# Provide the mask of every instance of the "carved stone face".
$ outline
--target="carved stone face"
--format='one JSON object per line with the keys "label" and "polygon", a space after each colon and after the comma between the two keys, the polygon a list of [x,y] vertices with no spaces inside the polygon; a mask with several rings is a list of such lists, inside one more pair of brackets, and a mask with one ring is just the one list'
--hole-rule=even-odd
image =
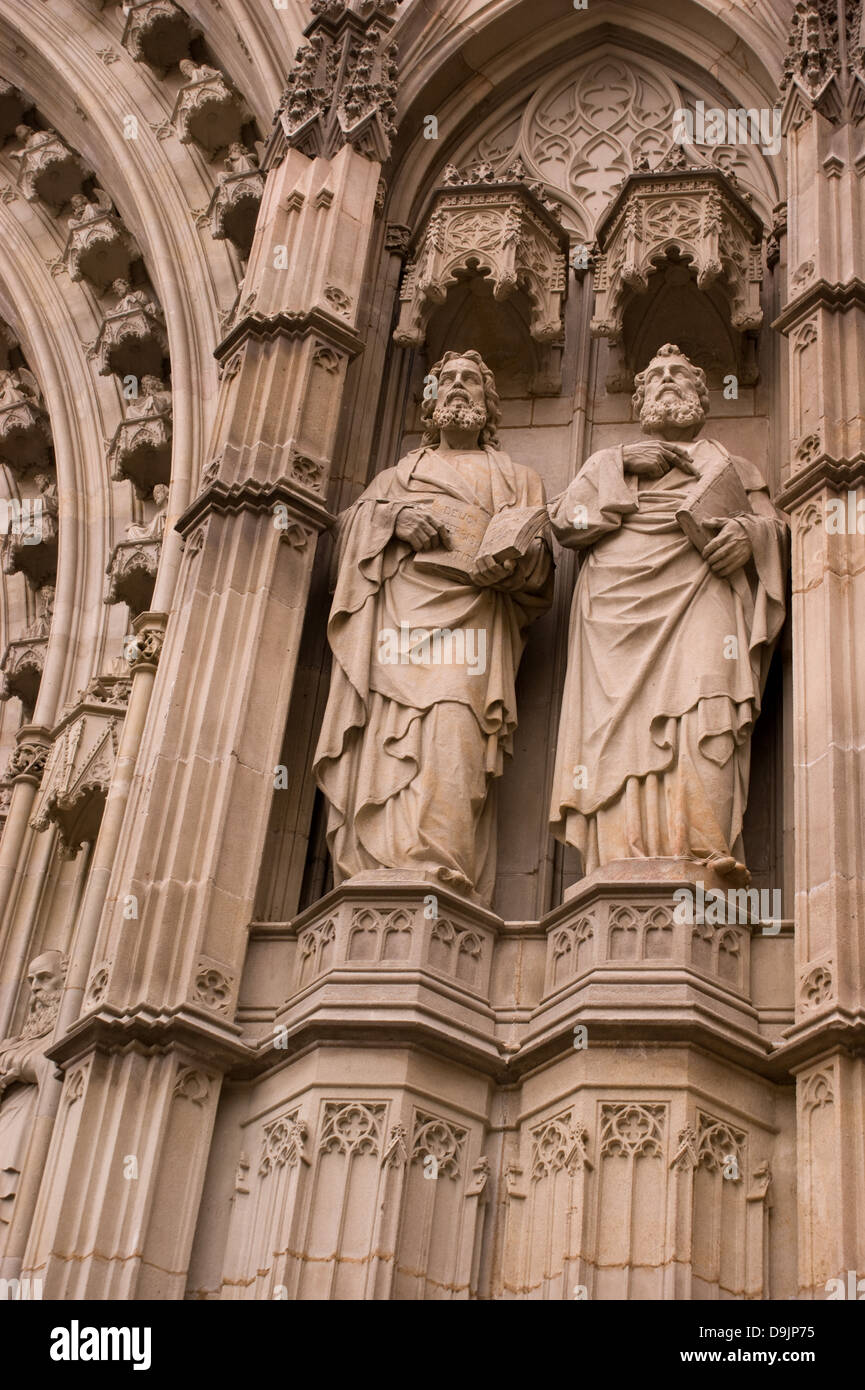
{"label": "carved stone face", "polygon": [[697,380],[691,363],[683,356],[660,356],[653,359],[642,375],[644,397],[640,415],[640,423],[645,433],[662,433],[669,427],[680,429],[693,428],[695,433],[706,417],[697,387]]}
{"label": "carved stone face", "polygon": [[62,954],[57,951],[49,951],[34,959],[28,969],[27,977],[32,997],[46,1003],[59,994],[63,984]]}
{"label": "carved stone face", "polygon": [[449,427],[464,430],[481,430],[487,422],[488,416],[483,376],[477,364],[467,358],[452,358],[444,365],[439,376],[435,410],[432,417],[435,424],[440,429]]}

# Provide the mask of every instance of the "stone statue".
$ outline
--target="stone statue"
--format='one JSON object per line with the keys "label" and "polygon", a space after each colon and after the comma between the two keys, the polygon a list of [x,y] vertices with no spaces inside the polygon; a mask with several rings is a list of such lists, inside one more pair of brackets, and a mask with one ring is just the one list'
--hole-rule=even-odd
{"label": "stone statue", "polygon": [[68,224],[69,230],[76,230],[113,212],[113,204],[108,194],[100,188],[96,187],[93,191],[93,202],[81,193],[73,194],[70,200],[70,204],[72,211]]}
{"label": "stone statue", "polygon": [[529,623],[551,603],[552,569],[548,542],[541,534],[517,557],[497,561],[475,545],[476,571],[460,573],[452,543],[464,521],[475,525],[482,539],[487,522],[510,509],[543,509],[543,485],[536,473],[500,453],[496,431],[500,410],[492,374],[477,352],[449,353],[432,369],[439,394],[422,407],[426,430],[422,445],[376,477],[363,494],[339,519],[336,560],[338,575],[328,630],[334,660],[330,691],[314,764],[317,779],[328,800],[328,838],[336,883],[368,871],[411,871],[489,903],[495,876],[495,779],[500,776],[517,721],[514,685]]}
{"label": "stone statue", "polygon": [[638,377],[633,402],[647,440],[593,453],[551,508],[552,528],[561,542],[584,555],[572,605],[568,666],[559,732],[551,813],[554,835],[579,849],[586,874],[613,861],[680,857],[708,864],[735,885],[747,883],[740,835],[748,791],[750,743],[772,652],[784,618],[786,548],[785,521],[771,503],[764,478],[753,463],[730,455],[716,440],[696,439],[709,408],[705,377],[676,346],[667,343]]}
{"label": "stone statue", "polygon": [[37,1102],[37,1088],[46,1063],[43,1054],[57,1018],[65,972],[65,962],[61,952],[51,949],[30,962],[27,976],[31,997],[24,1027],[19,1035],[0,1041],[0,1242],[9,1223]]}
{"label": "stone statue", "polygon": [[230,144],[228,152],[223,161],[226,173],[218,175],[221,182],[229,177],[251,172],[258,172],[259,167],[255,156],[241,141],[235,141]]}
{"label": "stone statue", "polygon": [[141,310],[155,314],[159,312],[158,307],[153,299],[142,289],[132,289],[130,283],[127,279],[120,277],[112,281],[112,290],[118,297],[118,301],[109,313],[113,317]]}
{"label": "stone statue", "polygon": [[193,60],[187,58],[180,61],[178,66],[188,85],[206,81],[223,76],[218,70],[209,65],[197,63]]}
{"label": "stone statue", "polygon": [[126,536],[128,540],[150,541],[162,539],[166,523],[169,489],[168,484],[156,483],[153,488],[153,499],[157,509],[152,519],[145,523],[130,523],[126,528]]}
{"label": "stone statue", "polygon": [[27,402],[41,403],[41,392],[34,375],[25,368],[0,370],[0,408],[8,408]]}
{"label": "stone statue", "polygon": [[153,375],[144,375],[141,379],[142,394],[140,400],[136,402],[135,417],[170,417],[172,413],[172,392],[164,386],[162,379]]}
{"label": "stone statue", "polygon": [[55,586],[51,584],[45,584],[36,589],[35,600],[36,611],[33,619],[26,629],[25,637],[33,639],[49,638],[53,616],[55,597]]}

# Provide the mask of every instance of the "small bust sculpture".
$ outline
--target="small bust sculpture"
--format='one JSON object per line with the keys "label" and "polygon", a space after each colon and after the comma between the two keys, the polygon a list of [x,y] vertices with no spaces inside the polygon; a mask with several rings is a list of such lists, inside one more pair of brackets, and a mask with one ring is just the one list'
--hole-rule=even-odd
{"label": "small bust sculpture", "polygon": [[120,277],[112,281],[112,290],[118,297],[118,302],[111,311],[112,316],[143,310],[155,313],[157,307],[155,303],[145,290],[140,288],[133,290],[130,283],[127,279]]}

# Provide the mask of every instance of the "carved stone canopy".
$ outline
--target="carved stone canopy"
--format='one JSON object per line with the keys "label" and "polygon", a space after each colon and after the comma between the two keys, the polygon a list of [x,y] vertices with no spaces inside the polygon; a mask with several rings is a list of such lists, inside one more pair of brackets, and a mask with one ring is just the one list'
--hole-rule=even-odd
{"label": "carved stone canopy", "polygon": [[18,474],[23,474],[35,468],[44,467],[49,460],[52,440],[49,418],[42,404],[41,394],[34,378],[26,369],[0,372],[0,459]]}
{"label": "carved stone canopy", "polygon": [[224,74],[213,68],[194,65],[191,60],[181,59],[181,69],[189,69],[190,79],[179,93],[171,116],[181,143],[188,144],[194,141],[212,157],[240,139],[242,129],[252,118],[252,114],[239,94],[229,83]]}
{"label": "carved stone canopy", "polygon": [[11,157],[19,162],[18,184],[27,201],[41,200],[58,212],[76,193],[80,193],[85,180],[92,172],[82,162],[79,156],[51,129],[37,130],[21,125],[15,131],[22,143],[22,148],[11,152]]}
{"label": "carved stone canopy", "polygon": [[2,538],[3,570],[6,574],[23,573],[36,589],[53,582],[56,573],[58,537],[56,486],[47,475],[39,475],[36,481],[44,480],[41,497],[25,499],[21,509],[22,520],[14,529],[10,529]]}
{"label": "carved stone canopy", "polygon": [[88,202],[83,195],[73,195],[73,216],[69,222],[68,235],[64,256],[71,279],[76,282],[86,277],[101,295],[117,278],[128,278],[132,261],[140,258],[140,250],[120,219],[113,211],[110,199],[100,188],[96,193],[96,202]]}
{"label": "carved stone canopy", "polygon": [[98,832],[116,757],[120,728],[125,712],[124,704],[92,700],[86,694],[61,720],[52,733],[52,742],[42,781],[42,787],[31,825],[38,832],[55,823],[60,832],[59,852],[63,858],[73,858],[85,841],[93,842]]}
{"label": "carved stone canopy", "polygon": [[251,158],[246,161],[251,167],[221,175],[218,187],[214,190],[208,209],[212,236],[216,239],[229,239],[244,258],[248,257],[252,244],[258,212],[263,195],[265,179],[263,173],[254,166],[254,162]]}
{"label": "carved stone canopy", "polygon": [[[590,328],[594,336],[608,338],[616,356],[625,360],[629,356],[623,337],[628,311],[638,297],[648,294],[653,275],[676,262],[684,262],[696,280],[697,291],[713,293],[715,302],[721,302],[730,329],[742,337],[754,338],[761,326],[760,287],[762,279],[762,221],[725,173],[715,168],[667,167],[630,174],[598,225],[596,236],[600,251],[594,266],[595,311]],[[740,350],[743,361],[752,362],[753,344]],[[621,390],[628,384],[623,370],[617,386]]]}
{"label": "carved stone canopy", "polygon": [[386,42],[399,0],[353,1],[350,5],[339,1],[313,6],[315,17],[304,33],[306,41],[299,47],[278,113],[280,137],[309,156],[330,158],[346,143],[367,157],[382,162],[388,159],[394,128],[397,70],[395,46]]}
{"label": "carved stone canopy", "polygon": [[168,357],[168,346],[163,313],[154,300],[143,291],[135,291],[124,295],[119,304],[105,318],[91,353],[97,359],[99,375],[133,375],[140,379],[147,375],[161,376],[164,364]]}
{"label": "carved stone canopy", "polygon": [[189,16],[172,0],[147,0],[128,7],[126,23],[121,41],[136,62],[145,62],[162,74],[189,54],[190,41],[201,32]]}
{"label": "carved stone canopy", "polygon": [[529,334],[536,343],[549,347],[559,347],[564,339],[563,306],[567,291],[568,234],[515,169],[499,181],[491,174],[478,182],[448,170],[447,185],[436,192],[433,207],[406,267],[400,294],[400,317],[393,339],[403,347],[418,347],[425,342],[430,315],[446,300],[449,288],[476,274],[490,277],[495,302],[505,301],[520,289],[530,305]]}
{"label": "carved stone canopy", "polygon": [[126,603],[133,617],[148,609],[152,597],[158,565],[161,544],[159,540],[127,540],[120,542],[114,547],[106,572],[109,577],[109,584],[105,599],[106,604]]}
{"label": "carved stone canopy", "polygon": [[172,435],[171,415],[142,415],[137,413],[126,418],[118,427],[109,445],[108,458],[112,481],[132,481],[140,499],[151,496],[154,485],[169,482]]}
{"label": "carved stone canopy", "polygon": [[0,700],[5,701],[16,697],[22,701],[25,723],[32,715],[41,681],[48,641],[47,636],[39,638],[22,638],[13,640],[8,644],[1,663],[2,681],[0,688]]}

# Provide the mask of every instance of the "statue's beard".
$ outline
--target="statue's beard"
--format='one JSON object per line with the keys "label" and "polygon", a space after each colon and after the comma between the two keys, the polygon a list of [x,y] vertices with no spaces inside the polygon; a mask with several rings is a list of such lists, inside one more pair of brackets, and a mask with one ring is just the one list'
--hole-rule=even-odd
{"label": "statue's beard", "polygon": [[705,412],[696,394],[678,397],[675,401],[668,392],[664,400],[645,403],[640,413],[640,421],[643,432],[651,434],[662,434],[666,428],[673,427],[677,429],[698,428],[705,420]]}
{"label": "statue's beard", "polygon": [[456,401],[450,404],[442,403],[436,405],[432,415],[433,422],[439,430],[451,428],[463,431],[475,431],[479,434],[487,422],[486,406],[473,404],[469,402]]}
{"label": "statue's beard", "polygon": [[56,1020],[62,991],[59,988],[53,991],[40,993],[31,999],[27,1017],[22,1034],[23,1038],[32,1037],[40,1037],[50,1029]]}

